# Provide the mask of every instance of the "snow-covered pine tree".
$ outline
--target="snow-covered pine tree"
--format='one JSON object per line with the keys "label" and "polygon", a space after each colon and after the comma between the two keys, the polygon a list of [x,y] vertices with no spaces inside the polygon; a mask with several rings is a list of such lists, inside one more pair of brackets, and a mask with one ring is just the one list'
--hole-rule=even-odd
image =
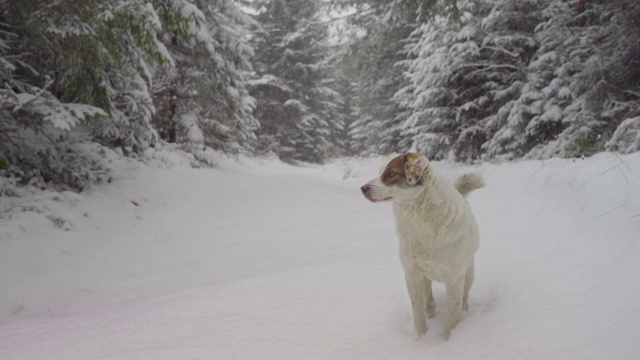
{"label": "snow-covered pine tree", "polygon": [[[407,81],[406,85],[398,90],[394,96],[394,101],[408,111],[396,117],[401,121],[399,127],[401,136],[404,140],[404,147],[423,154],[433,159],[440,159],[446,156],[453,142],[452,133],[456,127],[454,123],[456,109],[453,104],[456,98],[455,90],[450,85],[452,75],[452,69],[457,63],[455,58],[449,53],[449,49],[452,44],[447,42],[453,40],[459,28],[455,27],[453,32],[449,30],[447,18],[437,16],[431,21],[422,25],[412,33],[404,51],[408,54],[408,59],[398,64],[405,70],[404,75]],[[474,42],[470,42],[472,51],[476,47]]]}
{"label": "snow-covered pine tree", "polygon": [[97,177],[91,175],[102,170],[95,159],[83,158],[82,150],[93,146],[77,146],[81,142],[88,142],[97,139],[106,144],[119,147],[124,151],[139,151],[155,141],[156,134],[150,123],[154,108],[149,90],[155,66],[165,63],[173,63],[171,57],[157,37],[164,21],[179,18],[180,14],[160,17],[152,3],[141,0],[103,2],[95,0],[87,1],[65,0],[53,2],[41,0],[27,1],[5,0],[0,2],[1,32],[0,52],[7,55],[2,63],[2,75],[3,88],[0,92],[2,137],[0,148],[0,165],[23,181],[44,181],[80,190]]}
{"label": "snow-covered pine tree", "polygon": [[403,46],[403,40],[411,29],[411,25],[394,27],[381,23],[367,25],[366,34],[354,40],[344,61],[354,85],[353,104],[355,121],[351,125],[350,132],[351,146],[366,153],[376,153],[385,154],[407,150],[406,144],[401,144],[400,127],[397,115],[404,110],[393,100],[393,96],[403,83],[402,70],[395,65],[405,58],[402,52]]}
{"label": "snow-covered pine tree", "polygon": [[[485,146],[490,158],[501,154],[509,158],[525,156],[538,158],[588,156],[605,148],[628,151],[634,148],[633,120],[622,121],[638,117],[640,98],[637,91],[640,81],[638,56],[640,52],[640,27],[637,20],[640,16],[640,5],[623,1],[594,1],[586,3],[585,9],[577,9],[574,2],[545,1],[536,3],[541,11],[542,16],[535,30],[536,41],[540,44],[527,68],[527,81],[523,86],[519,97],[499,110],[505,117],[500,128]],[[612,134],[620,123],[620,131],[612,139]],[[617,141],[624,143],[620,148],[616,146]]]}
{"label": "snow-covered pine tree", "polygon": [[333,155],[353,156],[359,153],[359,149],[353,147],[352,139],[349,131],[355,120],[355,110],[353,106],[354,92],[354,84],[352,80],[352,76],[347,67],[343,66],[344,53],[347,46],[343,43],[336,43],[331,45],[330,50],[334,55],[329,58],[330,68],[330,76],[336,79],[332,87],[337,91],[341,99],[337,112],[343,117],[343,125],[335,131],[331,141],[336,147],[336,151]]}
{"label": "snow-covered pine tree", "polygon": [[[570,89],[573,93],[574,102],[565,109],[564,128],[555,141],[551,142],[537,154],[531,155],[547,157],[551,154],[566,157],[587,156],[606,149],[627,152],[640,150],[640,138],[633,139],[631,130],[640,128],[637,119],[640,114],[640,3],[635,1],[613,0],[586,1],[584,13],[578,15],[575,8],[571,11],[573,18],[565,24],[570,35],[565,41],[564,45],[568,64],[561,67],[558,73],[565,76],[571,75]],[[575,66],[566,68],[570,63]]]}
{"label": "snow-covered pine tree", "polygon": [[152,121],[165,141],[207,146],[227,152],[235,152],[253,147],[255,141],[255,134],[258,124],[252,114],[254,102],[246,87],[251,65],[249,60],[253,52],[246,39],[245,31],[252,22],[251,18],[237,7],[233,0],[200,1],[176,0],[169,2],[158,0],[161,17],[176,16],[176,21],[164,21],[169,25],[164,28],[161,38],[175,61],[175,66],[166,66],[156,71],[153,92],[157,111]]}
{"label": "snow-covered pine tree", "polygon": [[418,3],[404,1],[352,0],[335,2],[340,9],[352,13],[347,19],[351,27],[345,47],[340,66],[342,72],[351,83],[351,96],[350,100],[353,111],[351,115],[349,134],[351,148],[362,153],[388,153],[407,150],[406,144],[401,144],[400,123],[397,116],[404,111],[393,99],[393,95],[404,83],[402,69],[396,66],[398,62],[404,60],[407,55],[403,53],[404,41],[416,27],[417,9]]}
{"label": "snow-covered pine tree", "polygon": [[252,83],[252,94],[257,100],[255,114],[260,123],[259,140],[260,152],[273,152],[285,161],[299,161],[322,162],[335,150],[336,145],[332,139],[338,137],[344,126],[343,117],[339,112],[340,100],[328,71],[326,35],[326,25],[318,21],[318,1],[282,0],[265,0],[255,2],[257,14],[256,18],[260,25],[252,39],[256,54],[254,68],[258,77]]}
{"label": "snow-covered pine tree", "polygon": [[412,147],[434,158],[451,157],[456,160],[468,161],[481,158],[483,145],[506,119],[506,114],[498,110],[518,97],[526,75],[526,65],[537,46],[533,34],[537,13],[530,1],[513,2],[503,1],[458,1],[459,17],[455,22],[438,15],[414,32],[406,50],[414,58],[403,63],[410,83],[396,94],[395,99],[403,106],[412,110],[403,125],[403,136],[412,140]]}
{"label": "snow-covered pine tree", "polygon": [[163,27],[154,6],[142,0],[120,1],[116,2],[64,0],[52,3],[38,0],[16,6],[17,16],[22,19],[27,35],[27,45],[34,54],[32,62],[42,72],[52,74],[54,81],[50,89],[64,101],[80,102],[100,107],[108,114],[108,118],[90,124],[96,138],[107,144],[118,146],[127,151],[139,151],[155,141],[156,134],[150,123],[154,109],[150,89],[154,65],[172,61],[164,46],[157,40],[156,33]]}
{"label": "snow-covered pine tree", "polygon": [[[572,98],[572,93],[568,87],[567,78],[558,77],[557,69],[565,64],[567,69],[574,67],[575,63],[567,64],[566,54],[563,43],[567,36],[566,32],[558,26],[571,21],[571,9],[567,3],[555,2],[538,2],[537,7],[531,12],[542,14],[535,25],[534,36],[538,46],[526,67],[527,78],[521,86],[518,96],[500,109],[499,114],[505,115],[497,118],[493,125],[499,127],[494,135],[484,146],[489,159],[498,156],[509,158],[525,156],[534,147],[554,139],[562,129],[563,109],[571,104]],[[554,29],[546,33],[543,29]]]}
{"label": "snow-covered pine tree", "polygon": [[0,176],[7,177],[16,182],[34,184],[42,186],[46,183],[60,188],[81,191],[91,182],[103,180],[108,176],[98,161],[85,154],[87,147],[78,147],[78,141],[88,139],[81,134],[71,134],[70,131],[80,123],[107,118],[107,113],[98,107],[76,102],[64,102],[59,99],[60,90],[55,91],[57,78],[52,77],[53,71],[42,71],[38,60],[39,54],[30,39],[34,19],[30,16],[42,5],[31,2],[27,4],[17,1],[1,1],[0,6],[0,79],[2,86],[0,90]]}
{"label": "snow-covered pine tree", "polygon": [[[388,10],[385,21],[418,6],[417,15],[430,21],[416,30],[408,40],[406,60],[397,62],[404,68],[407,82],[393,97],[397,108],[387,107],[396,116],[392,119],[360,116],[352,134],[362,142],[370,141],[363,149],[384,145],[382,152],[389,152],[387,144],[394,144],[400,150],[412,148],[436,158],[450,157],[456,161],[500,157],[515,158],[520,157],[581,156],[604,150],[633,151],[640,143],[638,71],[640,3],[624,1],[514,1],[499,0],[447,2],[456,7],[451,16],[424,16],[427,6],[448,3],[439,1],[413,2],[404,1],[384,2],[373,0],[352,0],[357,12],[376,15],[381,9]],[[362,61],[362,74],[373,74],[382,84],[385,74],[375,61]],[[384,94],[375,105],[378,111],[388,98]],[[365,90],[376,89],[375,82],[369,82]],[[376,16],[364,16],[359,20],[365,23]],[[459,14],[459,22],[447,21]],[[358,46],[366,45],[367,36]],[[408,144],[397,139],[410,139]]]}

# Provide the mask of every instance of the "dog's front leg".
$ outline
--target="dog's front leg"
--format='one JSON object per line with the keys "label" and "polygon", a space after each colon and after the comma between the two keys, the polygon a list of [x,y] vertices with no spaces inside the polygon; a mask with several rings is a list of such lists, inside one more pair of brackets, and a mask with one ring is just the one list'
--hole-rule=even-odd
{"label": "dog's front leg", "polygon": [[433,297],[432,288],[432,282],[430,279],[426,278],[424,279],[425,295],[426,306],[425,310],[428,318],[434,318],[435,314],[435,301]]}
{"label": "dog's front leg", "polygon": [[463,304],[464,282],[464,277],[452,284],[446,284],[446,288],[448,313],[447,324],[445,325],[445,329],[442,335],[446,341],[449,337],[451,332],[455,327],[459,321],[461,316]]}
{"label": "dog's front leg", "polygon": [[405,278],[408,292],[411,301],[415,328],[417,335],[418,336],[426,335],[427,327],[425,312],[425,297],[424,278],[407,273],[405,273]]}

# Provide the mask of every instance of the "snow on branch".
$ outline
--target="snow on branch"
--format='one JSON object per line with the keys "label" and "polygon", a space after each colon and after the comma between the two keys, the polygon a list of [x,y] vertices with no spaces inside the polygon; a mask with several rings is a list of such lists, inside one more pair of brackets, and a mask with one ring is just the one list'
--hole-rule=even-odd
{"label": "snow on branch", "polygon": [[63,130],[69,130],[87,117],[96,116],[107,116],[106,112],[99,108],[91,105],[70,103],[62,103],[50,93],[46,90],[54,81],[47,76],[47,82],[44,87],[38,90],[34,95],[26,92],[16,93],[11,87],[6,84],[4,89],[0,89],[0,100],[3,104],[0,110],[8,110],[15,114],[24,111],[40,115],[44,121],[51,123],[55,128]]}

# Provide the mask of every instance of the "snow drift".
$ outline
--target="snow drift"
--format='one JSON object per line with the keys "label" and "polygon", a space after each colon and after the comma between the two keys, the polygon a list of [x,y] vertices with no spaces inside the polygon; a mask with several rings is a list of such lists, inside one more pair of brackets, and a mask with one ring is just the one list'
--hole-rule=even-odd
{"label": "snow drift", "polygon": [[[43,192],[23,193],[20,198],[0,197],[0,355],[0,359],[385,359],[537,359],[640,358],[640,312],[636,303],[640,297],[640,154],[621,156],[607,152],[585,160],[530,161],[497,165],[485,164],[471,169],[482,172],[488,185],[468,198],[481,228],[481,244],[476,259],[476,281],[470,295],[470,308],[446,342],[440,338],[446,306],[443,286],[433,287],[438,309],[425,338],[415,339],[389,206],[371,204],[360,195],[359,187],[376,174],[383,160],[347,159],[322,167],[293,167],[271,160],[221,161],[220,170],[192,169],[179,158],[157,153],[164,163],[116,163],[118,180],[85,194]],[[449,178],[470,169],[464,166],[434,163]]]}

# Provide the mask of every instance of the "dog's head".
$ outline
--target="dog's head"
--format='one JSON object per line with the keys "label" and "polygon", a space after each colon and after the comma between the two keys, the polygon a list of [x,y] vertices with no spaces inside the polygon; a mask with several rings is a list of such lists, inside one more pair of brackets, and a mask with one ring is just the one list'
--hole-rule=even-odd
{"label": "dog's head", "polygon": [[390,160],[384,168],[379,176],[361,187],[361,191],[366,198],[372,202],[387,201],[410,201],[423,190],[423,180],[428,171],[429,161],[424,157],[414,153],[406,153],[397,156]]}

